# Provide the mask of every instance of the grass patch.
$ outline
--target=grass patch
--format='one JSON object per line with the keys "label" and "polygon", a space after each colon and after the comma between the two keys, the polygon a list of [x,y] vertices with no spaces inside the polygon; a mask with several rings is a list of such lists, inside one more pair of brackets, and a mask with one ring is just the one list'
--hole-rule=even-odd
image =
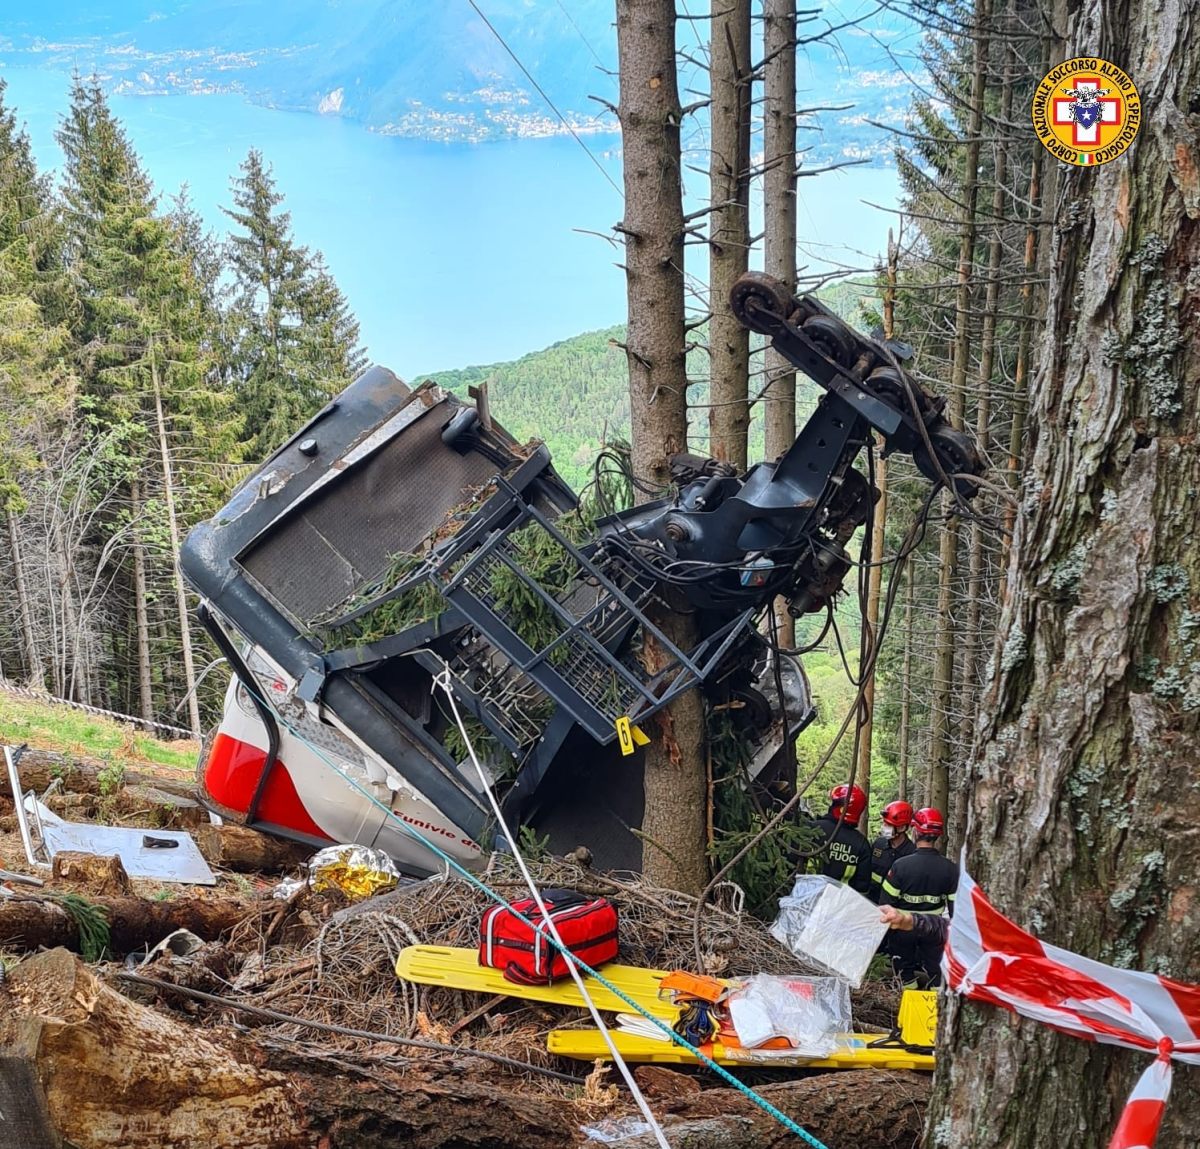
{"label": "grass patch", "polygon": [[198,753],[198,744],[189,740],[164,742],[107,718],[87,714],[64,705],[26,699],[0,691],[0,744],[18,745],[26,743],[35,748],[83,758],[106,759],[118,758],[125,763],[158,765],[189,772],[194,770]]}

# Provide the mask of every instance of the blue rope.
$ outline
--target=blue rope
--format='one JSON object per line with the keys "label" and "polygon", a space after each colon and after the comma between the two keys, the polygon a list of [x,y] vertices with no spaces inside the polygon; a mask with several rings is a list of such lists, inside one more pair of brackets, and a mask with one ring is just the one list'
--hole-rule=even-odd
{"label": "blue rope", "polygon": [[[655,1016],[548,934],[544,934],[546,940],[568,961],[607,989],[657,1027],[675,1043],[690,1053],[715,1074],[746,1096],[749,1100],[814,1149],[829,1148],[784,1113],[675,1031],[661,1019]],[[436,844],[399,818],[392,810],[334,763],[324,752],[293,727],[266,699],[258,695],[280,724],[361,794],[380,809],[404,831],[428,849],[491,899],[536,931],[541,930],[539,926],[516,910],[508,901]]]}

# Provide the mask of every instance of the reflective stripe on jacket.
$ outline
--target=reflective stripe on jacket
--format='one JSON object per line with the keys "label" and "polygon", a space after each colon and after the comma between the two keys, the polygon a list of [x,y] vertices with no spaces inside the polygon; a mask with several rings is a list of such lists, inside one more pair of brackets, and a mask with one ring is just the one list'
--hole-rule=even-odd
{"label": "reflective stripe on jacket", "polygon": [[918,848],[911,854],[898,860],[893,866],[882,884],[881,905],[890,905],[913,913],[928,914],[953,913],[954,896],[958,883],[958,865],[930,848]]}

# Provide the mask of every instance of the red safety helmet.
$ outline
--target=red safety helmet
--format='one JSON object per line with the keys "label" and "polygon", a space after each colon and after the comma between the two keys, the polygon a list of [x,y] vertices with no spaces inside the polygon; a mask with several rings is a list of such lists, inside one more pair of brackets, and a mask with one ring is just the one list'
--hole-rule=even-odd
{"label": "red safety helmet", "polygon": [[917,810],[913,823],[916,832],[922,835],[937,836],[944,833],[945,825],[943,816],[937,808],[928,807]]}
{"label": "red safety helmet", "polygon": [[852,787],[843,784],[833,788],[830,793],[831,805],[830,815],[837,818],[837,807],[845,804],[844,822],[852,826],[856,826],[867,808],[867,795],[857,784]]}
{"label": "red safety helmet", "polygon": [[898,800],[887,805],[882,812],[882,821],[887,825],[899,831],[907,830],[913,820],[913,807],[906,801]]}

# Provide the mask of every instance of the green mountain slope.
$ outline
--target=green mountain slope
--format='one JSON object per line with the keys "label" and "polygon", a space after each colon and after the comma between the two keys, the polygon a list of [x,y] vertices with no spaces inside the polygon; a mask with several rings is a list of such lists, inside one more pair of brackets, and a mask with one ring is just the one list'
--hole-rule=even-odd
{"label": "green mountain slope", "polygon": [[617,326],[576,336],[510,362],[441,371],[415,377],[419,381],[429,378],[455,393],[465,395],[469,386],[488,381],[492,410],[496,418],[518,439],[539,438],[550,447],[558,470],[578,489],[588,480],[591,464],[604,438],[628,437],[629,431],[628,381],[625,352],[616,345],[624,336],[624,326]]}
{"label": "green mountain slope", "polygon": [[[619,345],[626,335],[623,324],[573,337],[513,361],[415,375],[415,382],[431,379],[454,393],[466,396],[468,387],[488,381],[493,415],[518,439],[540,438],[551,448],[557,470],[578,490],[591,478],[591,464],[605,438],[628,438],[630,431],[626,355]],[[688,371],[695,382],[688,394],[694,409],[688,441],[692,450],[704,451],[707,439],[706,386],[704,379],[707,363],[702,353],[692,353]],[[821,290],[820,297],[834,310],[856,326],[863,326],[860,301],[868,301],[869,290],[842,283]],[[752,421],[749,452],[752,462],[763,458],[761,408],[756,408]],[[820,389],[800,381],[799,410],[804,415],[813,409]],[[761,385],[752,381],[752,391]]]}

